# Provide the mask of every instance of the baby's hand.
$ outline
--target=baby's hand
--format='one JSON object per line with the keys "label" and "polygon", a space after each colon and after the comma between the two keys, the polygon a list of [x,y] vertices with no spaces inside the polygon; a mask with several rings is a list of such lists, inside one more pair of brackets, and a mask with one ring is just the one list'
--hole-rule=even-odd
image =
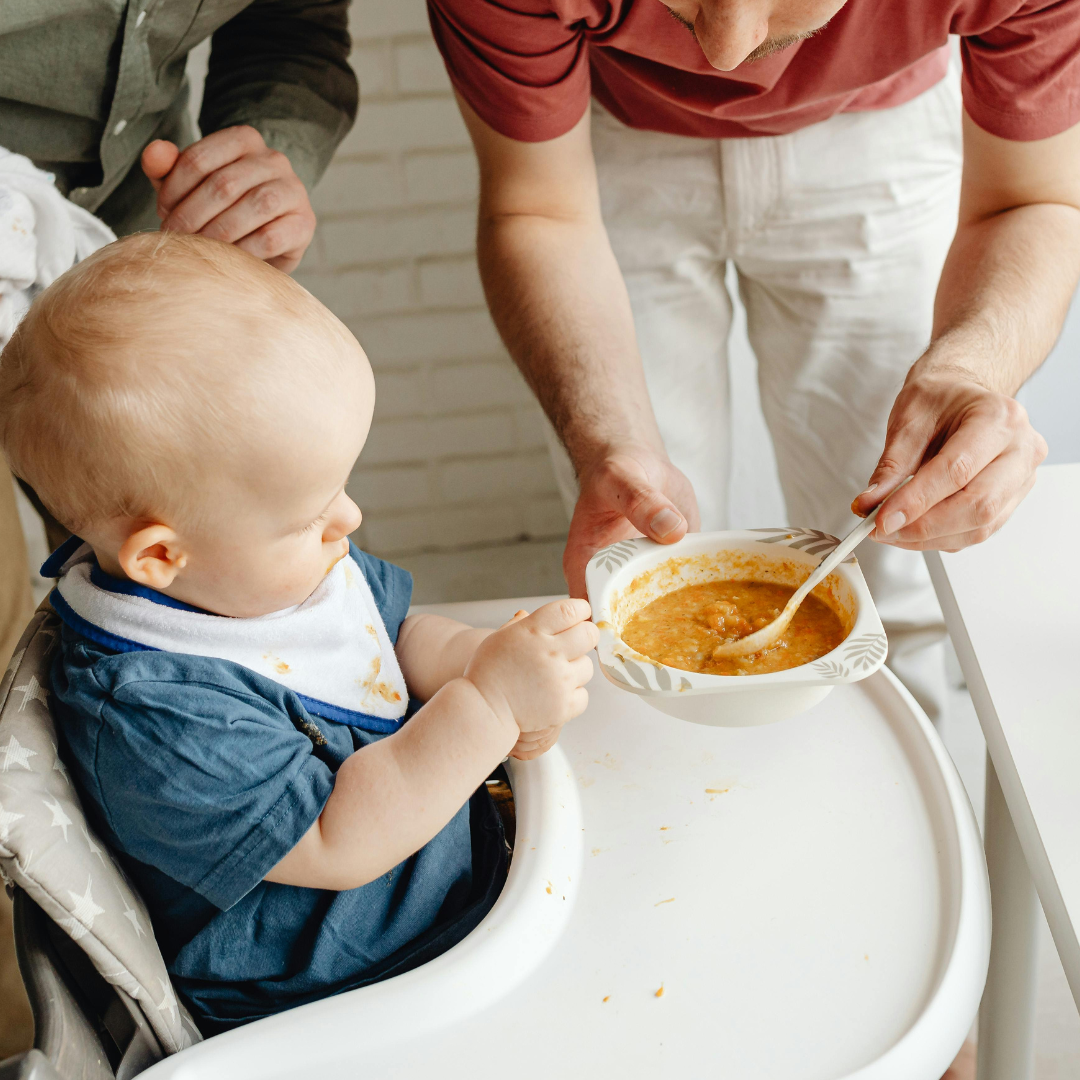
{"label": "baby's hand", "polygon": [[594,672],[588,653],[596,646],[600,634],[589,619],[591,613],[588,603],[577,598],[547,604],[529,616],[516,617],[481,643],[463,673],[478,689],[496,714],[515,723],[524,736],[535,733],[521,742],[542,753],[555,738],[539,736],[546,729],[555,729],[583,712],[589,699],[584,687]]}
{"label": "baby's hand", "polygon": [[516,744],[510,751],[508,756],[520,760],[531,760],[540,756],[547,752],[557,741],[561,732],[561,726],[526,732],[521,734]]}
{"label": "baby's hand", "polygon": [[[531,760],[543,755],[557,742],[562,726],[557,726],[528,732],[521,734],[516,744],[509,752],[509,756],[518,760]],[[529,615],[527,610],[522,609],[517,611],[505,625],[509,625],[514,622]]]}

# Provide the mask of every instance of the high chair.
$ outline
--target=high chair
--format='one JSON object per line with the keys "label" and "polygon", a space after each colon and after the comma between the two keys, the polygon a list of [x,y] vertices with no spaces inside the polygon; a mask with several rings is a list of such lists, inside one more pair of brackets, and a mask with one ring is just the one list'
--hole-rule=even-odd
{"label": "high chair", "polygon": [[60,621],[45,600],[35,613],[0,684],[0,871],[13,898],[17,957],[35,1019],[35,1049],[0,1064],[0,1080],[126,1080],[179,1049],[202,1040],[201,1034],[174,992],[143,901],[86,821],[77,795],[58,752],[55,726],[48,707],[49,669],[60,631]]}

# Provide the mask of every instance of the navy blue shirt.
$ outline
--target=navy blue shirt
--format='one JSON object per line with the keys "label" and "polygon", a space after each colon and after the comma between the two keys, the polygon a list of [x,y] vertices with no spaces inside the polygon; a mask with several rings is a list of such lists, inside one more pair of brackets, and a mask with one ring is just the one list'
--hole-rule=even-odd
{"label": "navy blue shirt", "polygon": [[[473,798],[431,842],[384,876],[357,889],[337,892],[264,882],[265,875],[311,828],[333,790],[337,768],[354,751],[385,736],[314,715],[286,687],[230,661],[162,651],[113,651],[65,625],[52,676],[56,716],[68,762],[91,822],[116,852],[146,901],[173,982],[207,1033],[403,971],[443,951],[474,927],[496,898],[506,868],[500,830],[484,791]],[[407,572],[355,550],[391,638],[395,642],[412,594]]]}

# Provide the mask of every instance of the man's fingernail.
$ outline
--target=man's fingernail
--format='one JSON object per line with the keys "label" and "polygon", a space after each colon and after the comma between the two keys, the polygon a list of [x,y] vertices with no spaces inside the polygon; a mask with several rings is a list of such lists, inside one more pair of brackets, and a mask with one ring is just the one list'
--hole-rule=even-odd
{"label": "man's fingernail", "polygon": [[877,488],[878,484],[872,484],[857,496],[857,499],[872,492]]}
{"label": "man's fingernail", "polygon": [[665,508],[655,515],[650,524],[651,531],[658,537],[665,537],[680,525],[683,519],[680,515],[670,508]]}
{"label": "man's fingernail", "polygon": [[887,535],[894,533],[904,526],[906,522],[906,517],[903,512],[890,512],[881,523],[882,531]]}

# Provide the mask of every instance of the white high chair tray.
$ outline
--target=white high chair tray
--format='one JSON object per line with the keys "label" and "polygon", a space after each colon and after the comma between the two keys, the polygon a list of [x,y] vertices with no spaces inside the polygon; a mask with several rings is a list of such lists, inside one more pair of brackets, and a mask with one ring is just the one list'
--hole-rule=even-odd
{"label": "white high chair tray", "polygon": [[[157,1078],[411,1077],[469,1078],[494,1065],[514,1078],[714,1076],[740,1080],[938,1080],[962,1042],[979,1006],[989,952],[989,897],[978,829],[958,775],[926,716],[889,672],[883,670],[861,683],[837,688],[823,703],[798,718],[759,728],[710,728],[672,719],[595,675],[588,712],[567,727],[557,748],[534,763],[511,763],[518,814],[517,841],[510,879],[494,910],[471,937],[431,964],[393,980],[301,1008],[205,1042],[161,1063],[144,1075]],[[534,608],[546,597],[428,607],[478,625],[498,625],[520,607]]]}

